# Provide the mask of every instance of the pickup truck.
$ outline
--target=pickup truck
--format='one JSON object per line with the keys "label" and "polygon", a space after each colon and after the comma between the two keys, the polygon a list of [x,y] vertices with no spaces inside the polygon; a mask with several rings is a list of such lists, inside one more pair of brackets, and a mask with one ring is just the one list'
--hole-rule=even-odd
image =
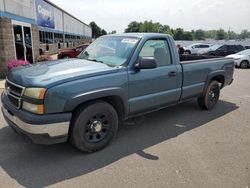
{"label": "pickup truck", "polygon": [[109,35],[98,38],[75,59],[66,59],[28,65],[12,69],[6,79],[6,87],[1,96],[3,114],[7,122],[16,132],[24,134],[39,144],[50,144],[68,141],[81,151],[92,152],[102,149],[109,144],[116,134],[118,128],[126,119],[138,116],[192,99],[197,98],[199,106],[203,109],[210,110],[215,106],[219,98],[221,89],[233,82],[234,62],[229,58],[220,58],[180,62],[180,58],[173,39],[171,36],[163,34],[129,33],[131,34]]}

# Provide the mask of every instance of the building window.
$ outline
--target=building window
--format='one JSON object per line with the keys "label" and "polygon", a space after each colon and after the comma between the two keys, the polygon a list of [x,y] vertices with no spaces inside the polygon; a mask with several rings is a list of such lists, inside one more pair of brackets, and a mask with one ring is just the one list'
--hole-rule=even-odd
{"label": "building window", "polygon": [[51,32],[39,31],[40,43],[43,44],[53,44],[54,43],[53,40],[53,33]]}
{"label": "building window", "polygon": [[54,42],[57,46],[58,44],[58,49],[61,49],[61,43],[63,43],[63,34],[58,33],[54,33]]}

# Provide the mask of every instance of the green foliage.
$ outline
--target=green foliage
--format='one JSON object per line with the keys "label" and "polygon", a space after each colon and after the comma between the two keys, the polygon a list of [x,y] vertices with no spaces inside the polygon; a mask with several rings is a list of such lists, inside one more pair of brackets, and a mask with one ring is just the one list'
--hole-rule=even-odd
{"label": "green foliage", "polygon": [[159,33],[172,34],[171,29],[168,25],[162,25],[158,22],[154,23],[151,19],[150,21],[139,22],[133,21],[130,23],[129,24],[127,28],[125,29],[125,33],[138,32],[146,32]]}
{"label": "green foliage", "polygon": [[108,34],[107,33],[105,30],[100,28],[95,22],[91,22],[89,25],[91,26],[92,30],[92,38],[98,38],[100,36]]}
{"label": "green foliage", "polygon": [[116,34],[117,32],[118,31],[114,30],[109,33],[111,34]]}
{"label": "green foliage", "polygon": [[205,40],[205,31],[201,29],[197,30],[193,32],[194,39],[199,40]]}
{"label": "green foliage", "polygon": [[233,31],[228,31],[228,39],[230,40],[234,39],[238,39],[239,37],[239,35]]}
{"label": "green foliage", "polygon": [[132,22],[131,22],[125,30],[125,33],[138,32],[140,32],[140,27],[141,23],[134,21]]}
{"label": "green foliage", "polygon": [[247,31],[249,30],[244,29],[246,30],[242,30],[240,36],[241,39],[245,39],[249,37],[250,37],[250,32]]}
{"label": "green foliage", "polygon": [[198,40],[213,39],[222,40],[241,39],[245,39],[250,37],[250,32],[247,30],[243,30],[240,35],[234,32],[229,30],[227,33],[226,31],[222,29],[216,30],[207,30],[207,31],[200,29],[196,30],[192,30],[191,32],[185,30],[181,28],[174,29],[167,25],[163,25],[158,22],[153,22],[151,19],[150,21],[146,21],[142,22],[132,21],[132,22],[128,24],[127,28],[125,29],[125,33],[134,32],[144,32],[163,33],[172,35],[175,40]]}
{"label": "green foliage", "polygon": [[141,25],[140,23],[140,27],[139,31],[142,32],[148,32],[159,33],[161,25],[158,23],[154,23],[151,21],[144,21]]}
{"label": "green foliage", "polygon": [[218,40],[222,40],[227,39],[227,33],[221,28],[217,31],[216,38]]}

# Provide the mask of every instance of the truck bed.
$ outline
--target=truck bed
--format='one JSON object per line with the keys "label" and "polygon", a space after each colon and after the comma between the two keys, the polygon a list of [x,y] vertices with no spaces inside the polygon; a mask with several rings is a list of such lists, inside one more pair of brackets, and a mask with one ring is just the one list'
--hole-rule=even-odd
{"label": "truck bed", "polygon": [[205,59],[209,59],[220,58],[222,58],[218,56],[204,55],[193,55],[183,54],[181,55],[180,56],[180,60],[181,62],[184,61],[200,60]]}
{"label": "truck bed", "polygon": [[182,72],[182,84],[183,88],[182,91],[181,100],[185,100],[186,98],[190,98],[198,93],[202,93],[210,72],[218,71],[225,72],[226,77],[225,78],[225,84],[223,85],[228,85],[231,80],[233,74],[234,68],[234,66],[231,58],[214,58],[212,59],[204,59],[188,61],[183,61],[181,62]]}

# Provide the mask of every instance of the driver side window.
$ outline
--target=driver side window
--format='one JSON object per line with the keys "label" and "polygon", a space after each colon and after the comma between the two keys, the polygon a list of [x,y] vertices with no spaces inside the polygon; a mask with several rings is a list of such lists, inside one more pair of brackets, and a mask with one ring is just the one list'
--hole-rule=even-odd
{"label": "driver side window", "polygon": [[139,57],[143,58],[144,57],[149,57],[154,58],[156,62],[158,67],[160,66],[164,66],[172,64],[171,63],[171,57],[169,48],[166,41],[164,40],[148,40],[144,45],[139,55]]}

